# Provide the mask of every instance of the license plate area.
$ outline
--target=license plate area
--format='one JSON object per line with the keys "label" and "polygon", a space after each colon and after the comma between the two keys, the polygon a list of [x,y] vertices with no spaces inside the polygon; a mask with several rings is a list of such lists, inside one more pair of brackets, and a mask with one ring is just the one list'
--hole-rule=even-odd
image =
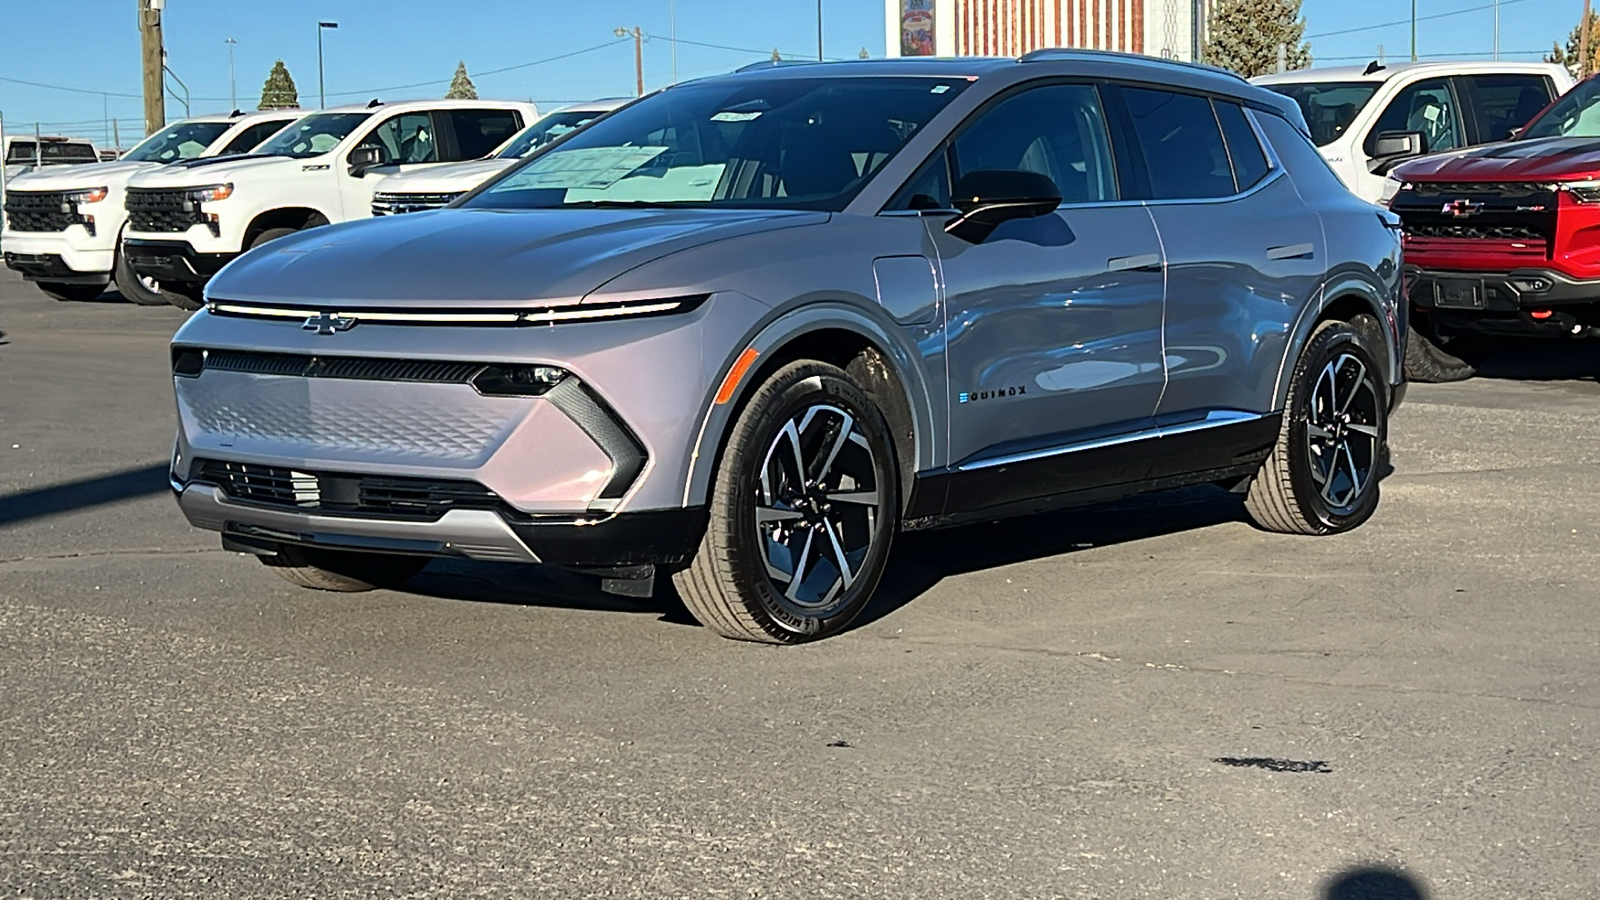
{"label": "license plate area", "polygon": [[1435,307],[1446,309],[1484,309],[1484,286],[1481,279],[1439,279],[1434,282]]}

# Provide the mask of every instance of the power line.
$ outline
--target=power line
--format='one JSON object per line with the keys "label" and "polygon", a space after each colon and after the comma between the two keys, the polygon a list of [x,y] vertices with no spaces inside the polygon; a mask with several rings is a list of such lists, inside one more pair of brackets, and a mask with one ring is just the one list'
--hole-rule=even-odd
{"label": "power line", "polygon": [[[1419,54],[1419,59],[1460,59],[1474,57],[1488,58],[1494,54],[1490,51],[1478,52]],[[1370,60],[1374,58],[1374,54],[1368,54],[1345,56],[1318,56],[1314,58],[1318,62],[1351,61]],[[1550,51],[1533,50],[1519,51],[1500,50],[1500,56],[1542,56]]]}
{"label": "power line", "polygon": [[[585,54],[627,42],[632,39],[610,41],[579,50],[546,58],[476,73],[468,73],[475,79],[540,65]],[[328,96],[369,96],[388,92],[421,87],[435,86],[450,83],[450,78],[441,79],[391,87],[356,91],[330,92]]]}
{"label": "power line", "polygon": [[[1494,9],[1497,5],[1492,3],[1464,9],[1418,17],[1414,20],[1410,18],[1379,24],[1325,32],[1304,36],[1305,40],[1363,32],[1405,25],[1410,25],[1413,21],[1421,22]],[[1527,1],[1525,0],[1502,0],[1498,5],[1502,7]]]}

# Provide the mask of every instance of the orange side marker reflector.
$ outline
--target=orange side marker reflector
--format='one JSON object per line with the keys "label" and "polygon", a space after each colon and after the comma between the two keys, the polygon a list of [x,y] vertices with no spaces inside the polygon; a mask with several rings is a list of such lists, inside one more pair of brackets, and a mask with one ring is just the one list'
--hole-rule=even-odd
{"label": "orange side marker reflector", "polygon": [[1534,319],[1539,320],[1549,319],[1553,314],[1553,310],[1535,310],[1530,312],[1530,316]]}
{"label": "orange side marker reflector", "polygon": [[724,405],[732,399],[740,382],[760,354],[753,348],[746,348],[730,370],[715,397],[715,404]]}

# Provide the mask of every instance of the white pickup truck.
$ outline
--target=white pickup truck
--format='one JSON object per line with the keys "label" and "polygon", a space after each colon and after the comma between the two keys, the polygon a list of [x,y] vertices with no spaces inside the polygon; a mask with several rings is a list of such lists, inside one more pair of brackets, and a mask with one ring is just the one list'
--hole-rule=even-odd
{"label": "white pickup truck", "polygon": [[369,217],[374,187],[382,176],[422,167],[481,158],[538,117],[532,103],[467,100],[412,101],[383,104],[375,100],[366,105],[332,108],[307,115],[243,157],[196,160],[137,174],[130,182],[126,201],[129,220],[122,251],[139,275],[159,280],[173,304],[189,310],[200,307],[204,284],[229,261],[251,248],[297,230]]}
{"label": "white pickup truck", "polygon": [[1373,203],[1383,203],[1396,185],[1386,177],[1395,166],[1419,156],[1504,140],[1575,83],[1568,69],[1557,64],[1498,61],[1464,61],[1381,64],[1376,61],[1366,66],[1317,68],[1260,76],[1251,81],[1296,100],[1306,118],[1314,144],[1337,174],[1355,194]]}
{"label": "white pickup truck", "polygon": [[115,251],[126,219],[123,199],[127,184],[135,174],[185,160],[245,153],[305,113],[297,109],[205,116],[180,121],[154,133],[114,162],[49,166],[6,182],[5,227],[0,237],[5,263],[56,299],[94,299],[113,279],[127,299],[146,305],[167,304],[156,283],[140,281]]}
{"label": "white pickup truck", "polygon": [[393,215],[441,208],[549,143],[630,102],[634,98],[614,98],[567,106],[541,117],[485,158],[395,174],[383,179],[376,187],[371,209],[373,216]]}
{"label": "white pickup truck", "polygon": [[43,136],[36,140],[32,134],[14,135],[5,136],[0,148],[0,159],[3,163],[3,172],[7,181],[28,172],[50,166],[85,164],[97,162],[100,158],[100,153],[92,142],[85,139],[51,135]]}

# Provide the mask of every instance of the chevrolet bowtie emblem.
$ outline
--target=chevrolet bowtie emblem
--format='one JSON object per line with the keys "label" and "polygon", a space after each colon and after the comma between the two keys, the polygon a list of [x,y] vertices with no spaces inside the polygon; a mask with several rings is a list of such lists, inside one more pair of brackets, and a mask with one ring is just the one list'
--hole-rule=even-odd
{"label": "chevrolet bowtie emblem", "polygon": [[1458,199],[1445,204],[1441,210],[1443,214],[1458,218],[1462,218],[1476,215],[1484,209],[1485,204],[1464,199]]}
{"label": "chevrolet bowtie emblem", "polygon": [[301,327],[305,330],[311,330],[320,335],[331,335],[337,332],[347,331],[357,324],[357,319],[350,317],[345,317],[324,311],[306,319]]}

